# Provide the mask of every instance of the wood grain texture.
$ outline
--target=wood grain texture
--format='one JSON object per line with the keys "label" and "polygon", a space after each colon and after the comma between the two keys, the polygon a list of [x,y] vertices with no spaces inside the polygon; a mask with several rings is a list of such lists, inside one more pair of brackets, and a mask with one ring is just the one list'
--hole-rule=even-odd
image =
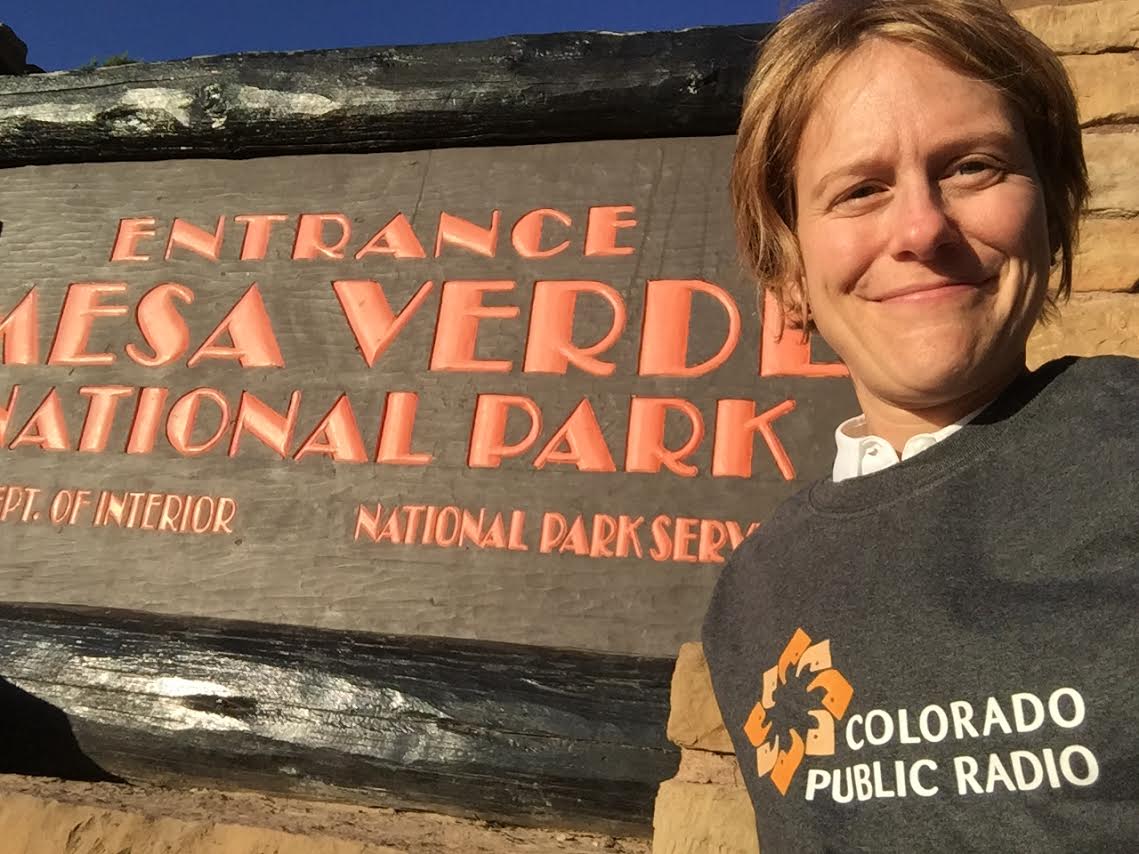
{"label": "wood grain texture", "polygon": [[758,43],[770,25],[751,25],[636,34],[574,33],[509,37],[474,43],[313,51],[284,54],[253,53],[0,79],[0,165],[189,157],[247,157],[286,153],[395,151],[444,147],[598,139],[725,134],[734,132],[742,90]]}
{"label": "wood grain texture", "polygon": [[[140,613],[30,605],[0,605],[0,667],[9,688],[27,695],[26,703],[48,704],[64,713],[75,737],[65,769],[50,767],[51,753],[66,748],[66,739],[19,734],[42,762],[35,772],[67,776],[77,754],[119,779],[183,787],[194,785],[284,793],[324,800],[433,810],[516,823],[647,834],[657,785],[676,771],[679,753],[664,739],[671,661],[577,653],[510,645],[307,630],[221,621],[162,618]],[[4,703],[6,737],[18,737],[10,723],[23,706],[10,696]],[[11,751],[5,749],[5,772],[29,773],[11,765]]]}
{"label": "wood grain texture", "polygon": [[[126,342],[141,343],[132,315],[95,321],[88,350],[117,353],[112,367],[3,366],[0,406],[6,406],[11,385],[21,385],[8,442],[50,388],[58,389],[74,443],[84,420],[83,385],[159,386],[176,397],[200,386],[216,388],[233,402],[244,389],[282,410],[294,388],[303,392],[297,433],[305,436],[341,392],[349,393],[370,453],[387,391],[418,391],[421,401],[413,447],[436,456],[428,467],[333,463],[323,458],[283,459],[248,437],[232,459],[223,448],[193,458],[177,454],[162,435],[151,455],[123,454],[133,404],[124,403],[105,453],[43,452],[33,446],[0,451],[3,484],[39,487],[46,497],[63,488],[233,496],[240,508],[233,536],[191,537],[113,527],[5,523],[0,526],[0,600],[70,603],[401,634],[429,634],[669,657],[695,636],[719,565],[652,561],[647,520],[642,530],[646,557],[592,559],[567,553],[539,554],[536,544],[542,513],[665,515],[736,520],[745,527],[832,464],[834,425],[856,408],[847,380],[757,376],[760,328],[755,291],[736,263],[725,191],[731,138],[679,139],[362,155],[317,155],[297,158],[25,167],[0,172],[5,207],[0,245],[0,316],[34,285],[40,289],[40,352],[47,355],[66,288],[75,281],[123,281],[127,306],[160,282],[183,282],[197,297],[183,310],[196,348],[252,282],[259,283],[287,366],[281,369],[245,369],[224,360],[144,369],[122,355]],[[589,398],[619,468],[626,448],[630,396],[674,396],[693,401],[707,424],[707,437],[692,458],[699,475],[582,472],[566,464],[533,469],[537,447],[497,469],[470,469],[465,462],[478,393],[525,394],[544,410],[543,444],[582,398]],[[503,251],[489,259],[448,247],[439,258],[395,260],[292,261],[289,223],[280,224],[264,261],[240,262],[241,233],[230,220],[220,262],[179,250],[163,262],[164,230],[175,215],[211,228],[219,215],[259,212],[343,211],[354,227],[353,249],[402,210],[430,248],[441,210],[486,223],[493,208],[502,210]],[[339,278],[378,279],[397,308],[426,280],[509,279],[517,287],[486,302],[518,306],[517,319],[483,321],[478,340],[480,356],[513,360],[509,374],[428,372],[439,298],[438,289],[372,369],[361,359],[330,284]],[[645,283],[651,278],[702,278],[729,291],[743,316],[741,340],[724,367],[699,378],[637,376]],[[541,279],[591,279],[610,283],[628,303],[626,331],[606,356],[616,364],[612,377],[521,372],[534,281]],[[438,504],[527,512],[528,552],[432,548],[352,540],[357,505]],[[798,407],[774,426],[798,472],[785,482],[761,439],[756,437],[752,478],[712,478],[709,473],[716,401],[721,398],[753,399],[760,411],[793,398]],[[509,227],[525,210],[553,207],[572,215],[571,250],[545,260],[520,259],[509,248]],[[635,253],[618,257],[582,257],[586,209],[598,203],[633,205],[639,225],[621,238]],[[155,216],[160,235],[147,246],[154,260],[127,264],[107,261],[120,217]],[[690,345],[692,363],[716,352],[727,320],[711,299],[698,302]],[[607,311],[587,302],[580,311],[579,341],[597,341]],[[674,448],[685,438],[675,424]]]}

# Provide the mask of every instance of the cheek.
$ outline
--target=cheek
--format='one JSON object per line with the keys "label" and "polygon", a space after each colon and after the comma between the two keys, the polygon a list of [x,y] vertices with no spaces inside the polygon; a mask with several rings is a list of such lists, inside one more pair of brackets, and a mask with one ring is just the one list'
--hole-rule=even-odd
{"label": "cheek", "polygon": [[1009,259],[1025,263],[1031,268],[1047,270],[1050,263],[1050,253],[1043,199],[1039,192],[1026,187],[1009,187],[1005,186],[994,200],[979,200],[975,210],[970,214],[972,237],[997,250]]}
{"label": "cheek", "polygon": [[877,257],[877,233],[868,216],[809,224],[799,230],[799,237],[808,294],[815,301],[850,291]]}

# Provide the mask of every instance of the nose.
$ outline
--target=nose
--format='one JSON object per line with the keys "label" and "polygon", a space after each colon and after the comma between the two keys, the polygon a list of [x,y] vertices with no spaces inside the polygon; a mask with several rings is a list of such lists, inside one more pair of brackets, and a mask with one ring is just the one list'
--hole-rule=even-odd
{"label": "nose", "polygon": [[892,230],[891,253],[898,260],[932,261],[948,246],[952,245],[959,239],[959,232],[947,209],[937,184],[926,181],[916,181],[898,191],[895,196],[895,214]]}

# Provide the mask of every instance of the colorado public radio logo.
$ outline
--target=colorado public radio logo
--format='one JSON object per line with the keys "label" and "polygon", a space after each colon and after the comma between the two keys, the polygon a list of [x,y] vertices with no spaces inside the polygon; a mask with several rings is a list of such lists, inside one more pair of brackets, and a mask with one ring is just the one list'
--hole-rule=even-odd
{"label": "colorado public radio logo", "polygon": [[[744,726],[744,732],[756,751],[757,770],[760,777],[768,776],[781,795],[785,795],[805,756],[833,756],[835,751],[836,721],[841,720],[846,712],[853,695],[853,688],[842,674],[833,666],[829,639],[813,643],[810,637],[802,628],[798,628],[779,657],[777,664],[764,673],[761,699],[753,708]],[[776,707],[778,691],[787,687],[789,670],[793,667],[797,679],[806,670],[816,676],[803,689],[809,694],[821,688],[820,707],[807,713],[816,723],[803,735],[794,727],[788,729],[789,744],[782,745],[778,734],[772,735],[773,723],[768,720],[768,712]]]}

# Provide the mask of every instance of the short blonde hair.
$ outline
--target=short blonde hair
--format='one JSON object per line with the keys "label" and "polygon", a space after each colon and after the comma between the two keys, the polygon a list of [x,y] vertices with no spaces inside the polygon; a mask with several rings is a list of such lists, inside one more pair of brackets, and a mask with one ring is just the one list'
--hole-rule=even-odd
{"label": "short blonde hair", "polygon": [[744,261],[760,283],[777,297],[789,326],[807,328],[810,324],[802,285],[802,262],[796,237],[795,159],[804,127],[822,89],[836,65],[869,38],[880,37],[915,46],[969,76],[988,82],[1007,97],[1019,112],[1042,185],[1053,266],[1059,261],[1058,288],[1047,298],[1049,307],[1070,294],[1073,259],[1079,219],[1089,191],[1075,98],[1065,70],[1054,53],[995,0],[814,0],[788,14],[767,38],[745,93],[730,184],[738,240]]}

